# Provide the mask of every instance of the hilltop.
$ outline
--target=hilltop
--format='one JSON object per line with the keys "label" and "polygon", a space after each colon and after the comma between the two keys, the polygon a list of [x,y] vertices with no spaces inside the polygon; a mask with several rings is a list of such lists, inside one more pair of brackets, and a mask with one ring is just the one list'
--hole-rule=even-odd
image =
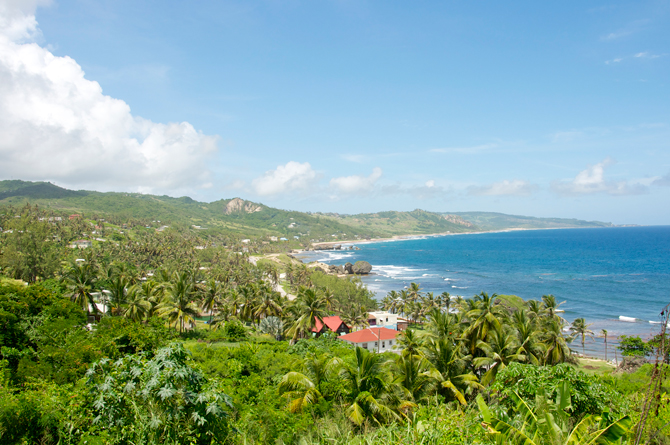
{"label": "hilltop", "polygon": [[305,246],[312,242],[364,239],[402,235],[469,232],[521,228],[606,227],[612,225],[607,223],[555,218],[539,218],[483,212],[464,212],[436,213],[418,209],[410,212],[391,211],[351,215],[342,215],[334,213],[309,213],[278,209],[240,198],[223,199],[207,203],[197,201],[185,196],[180,198],[136,193],[82,191],[69,190],[47,182],[34,182],[15,180],[0,181],[0,206],[21,206],[29,203],[63,215],[74,213],[93,219],[102,219],[115,224],[122,224],[132,219],[147,228],[159,228],[166,225],[197,231],[199,236],[206,237],[224,235],[257,238],[283,238]]}

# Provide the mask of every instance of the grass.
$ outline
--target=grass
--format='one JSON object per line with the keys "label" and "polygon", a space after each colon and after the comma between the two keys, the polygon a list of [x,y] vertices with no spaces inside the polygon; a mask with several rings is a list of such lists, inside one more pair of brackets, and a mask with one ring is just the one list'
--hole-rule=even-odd
{"label": "grass", "polygon": [[606,374],[614,370],[615,366],[601,359],[577,358],[578,364],[576,368],[587,373],[594,374]]}

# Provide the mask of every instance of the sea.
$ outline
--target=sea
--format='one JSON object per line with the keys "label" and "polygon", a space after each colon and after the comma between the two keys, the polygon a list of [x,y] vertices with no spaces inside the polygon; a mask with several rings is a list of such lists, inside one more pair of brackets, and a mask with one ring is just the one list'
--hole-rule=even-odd
{"label": "sea", "polygon": [[[520,296],[523,300],[541,299],[543,295],[553,294],[560,303],[561,315],[569,322],[582,316],[596,335],[595,340],[586,339],[586,355],[618,360],[614,351],[619,335],[638,335],[646,339],[660,332],[661,311],[670,301],[670,226],[644,226],[577,229],[522,230],[421,237],[390,241],[343,243],[342,250],[304,252],[296,256],[305,262],[318,261],[336,265],[363,260],[372,264],[372,273],[361,279],[380,301],[390,290],[400,291],[414,282],[419,284],[423,291],[439,294],[445,291],[454,296],[471,297],[481,292]],[[608,347],[606,353],[601,332],[604,328],[608,333]],[[578,352],[582,351],[581,340],[575,340],[571,347]]]}

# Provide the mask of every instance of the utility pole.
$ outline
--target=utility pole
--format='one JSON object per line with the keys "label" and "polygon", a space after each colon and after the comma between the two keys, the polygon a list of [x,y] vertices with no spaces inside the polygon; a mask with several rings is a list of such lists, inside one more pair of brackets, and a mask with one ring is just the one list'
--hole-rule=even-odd
{"label": "utility pole", "polygon": [[377,334],[378,342],[378,354],[380,351],[381,343],[380,332],[380,328],[378,328],[378,336]]}

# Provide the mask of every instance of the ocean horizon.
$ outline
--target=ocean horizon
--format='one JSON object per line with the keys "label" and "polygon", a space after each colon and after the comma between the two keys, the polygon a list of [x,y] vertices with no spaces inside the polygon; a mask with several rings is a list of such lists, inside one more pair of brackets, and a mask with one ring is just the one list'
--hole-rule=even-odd
{"label": "ocean horizon", "polygon": [[[582,316],[598,336],[603,328],[608,331],[608,342],[613,348],[619,335],[638,335],[646,339],[660,332],[660,312],[670,301],[670,226],[638,226],[630,227],[519,230],[475,233],[464,235],[429,236],[405,239],[342,243],[344,247],[357,246],[360,250],[313,251],[300,253],[297,257],[307,262],[318,260],[328,264],[341,264],[363,260],[372,264],[372,273],[361,279],[380,301],[390,290],[400,291],[413,282],[420,284],[423,292],[441,293],[447,291],[453,296],[471,297],[482,292],[520,296],[523,300],[541,299],[543,295],[552,294],[561,303],[562,315],[569,323]],[[605,355],[603,338],[587,341],[586,354],[601,357]],[[634,318],[635,322],[620,321],[619,316]],[[581,352],[581,344],[577,340],[572,347]],[[608,358],[613,358],[614,351],[609,347]]]}

